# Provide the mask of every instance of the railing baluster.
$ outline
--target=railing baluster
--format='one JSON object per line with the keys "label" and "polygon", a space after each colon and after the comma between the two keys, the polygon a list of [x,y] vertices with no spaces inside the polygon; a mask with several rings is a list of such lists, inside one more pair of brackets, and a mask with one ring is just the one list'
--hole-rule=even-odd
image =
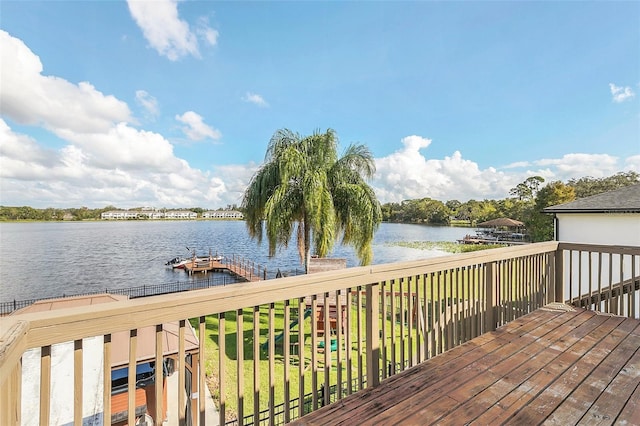
{"label": "railing baluster", "polygon": [[243,310],[242,308],[236,311],[236,350],[237,354],[236,359],[236,369],[237,381],[236,385],[237,389],[237,417],[238,425],[241,426],[244,424],[244,351],[244,333]]}
{"label": "railing baluster", "polygon": [[[226,331],[225,312],[221,312],[217,314],[218,320],[218,372],[219,378],[218,382],[219,396],[219,414],[218,423],[222,425],[226,422],[226,388],[225,384],[226,376],[226,367],[225,363],[226,353]],[[204,375],[204,370],[200,372]]]}
{"label": "railing baluster", "polygon": [[[284,357],[284,364],[283,368],[284,380],[283,390],[284,396],[284,422],[288,424],[291,420],[290,411],[290,401],[291,397],[290,390],[290,380],[291,344],[290,334],[291,326],[291,320],[290,299],[284,301],[283,349]],[[275,337],[270,329],[269,354],[270,359],[275,358]],[[270,421],[273,425],[275,421],[274,404],[275,406],[275,396],[270,391]],[[270,379],[274,390],[276,380],[275,371],[272,371],[270,365],[270,374],[273,373],[273,378]],[[274,322],[276,318],[271,318],[270,324]]]}
{"label": "railing baluster", "polygon": [[[434,357],[436,353],[435,325],[436,298],[435,291],[434,278],[435,274],[433,272],[428,274],[428,285],[425,278],[425,294],[428,286],[429,302],[429,306],[425,313],[426,331],[428,334],[428,344],[427,353],[428,358]],[[425,308],[427,308],[426,304],[425,302]]]}
{"label": "railing baluster", "polygon": [[406,360],[406,333],[405,324],[406,318],[405,295],[404,284],[405,278],[401,276],[399,280],[400,313],[400,364],[401,362],[400,371],[405,370]]}
{"label": "railing baluster", "polygon": [[364,388],[363,377],[364,373],[363,366],[363,361],[364,351],[362,345],[363,336],[362,325],[362,287],[358,286],[357,289],[357,297],[356,295],[357,303],[356,317],[357,327],[357,360],[358,382],[358,390],[362,390]]}
{"label": "railing baluster", "polygon": [[311,334],[311,356],[312,378],[312,402],[314,410],[318,409],[318,399],[317,395],[318,383],[318,367],[317,363],[318,343],[318,317],[319,313],[318,310],[317,295],[312,295],[312,311]]}
{"label": "railing baluster", "polygon": [[343,290],[336,290],[336,341],[336,376],[337,400],[341,399],[343,395],[342,385],[343,381],[343,364],[342,360],[343,356],[343,341],[344,337],[343,333],[344,321],[344,311],[345,307],[342,298],[343,294]]}
{"label": "railing baluster", "polygon": [[630,254],[631,268],[631,288],[629,292],[629,318],[636,318],[636,300],[638,293],[635,289],[635,284],[637,279],[636,272],[636,256]]}
{"label": "railing baluster", "polygon": [[620,260],[619,283],[620,281],[619,288],[619,294],[620,306],[618,310],[618,315],[627,315],[628,317],[628,308],[626,314],[625,314],[624,291],[624,259],[625,257],[623,253],[619,255]]}
{"label": "railing baluster", "polygon": [[74,394],[74,424],[82,424],[83,416],[83,339],[78,339],[74,341]]}
{"label": "railing baluster", "polygon": [[587,251],[588,257],[588,296],[586,305],[586,309],[593,310],[593,281],[592,283],[593,277],[592,270],[593,266],[592,261],[592,251]]}
{"label": "railing baluster", "polygon": [[40,426],[45,426],[49,425],[50,413],[50,408],[51,374],[51,346],[49,345],[41,347],[40,372],[40,420],[39,422]]}
{"label": "railing baluster", "polygon": [[615,303],[613,299],[613,291],[612,293],[613,287],[613,254],[609,252],[608,273],[609,271],[608,278],[608,287],[607,285],[608,291],[608,308],[607,313],[613,313],[615,307]]}
{"label": "railing baluster", "polygon": [[111,380],[105,378],[111,378],[111,334],[107,334],[103,336],[103,419],[103,423],[107,424],[111,424],[111,390],[112,392]]}
{"label": "railing baluster", "polygon": [[185,394],[186,370],[185,347],[185,332],[186,320],[179,320],[178,339],[178,356],[176,365],[178,374],[178,408],[179,406],[178,417],[180,424],[184,424],[185,420],[185,415],[184,408],[186,404]]}
{"label": "railing baluster", "polygon": [[444,321],[445,321],[443,308],[444,306],[444,292],[442,280],[442,271],[437,271],[436,276],[436,291],[437,289],[436,307],[437,313],[433,316],[436,318],[434,324],[435,324],[434,328],[436,332],[436,353],[439,354],[443,352],[444,342]]}
{"label": "railing baluster", "polygon": [[137,365],[136,361],[137,353],[137,330],[130,330],[129,337],[129,351],[128,374],[128,383],[127,387],[128,397],[128,424],[135,424],[135,411],[136,375]]}
{"label": "railing baluster", "polygon": [[445,351],[453,347],[453,330],[454,326],[453,311],[453,292],[454,286],[452,274],[452,269],[448,269],[444,271],[445,279],[445,320],[446,334]]}
{"label": "railing baluster", "polygon": [[484,332],[492,331],[496,329],[496,325],[498,322],[497,312],[498,302],[498,298],[497,289],[495,285],[497,264],[493,262],[485,264],[485,269],[483,290],[485,297],[485,317]]}
{"label": "railing baluster", "polygon": [[11,370],[11,371],[3,384],[0,384],[0,424],[15,425],[19,425],[22,423],[21,414],[22,376],[22,360],[19,360]]}
{"label": "railing baluster", "polygon": [[393,278],[390,283],[390,297],[391,319],[390,323],[391,343],[391,368],[390,375],[395,375],[397,371],[396,370],[396,365],[397,361],[396,356],[397,347],[396,342],[396,302],[395,285],[395,281]]}
{"label": "railing baluster", "polygon": [[381,343],[382,357],[382,378],[384,379],[389,376],[388,364],[389,360],[389,353],[388,355],[389,345],[387,344],[388,334],[388,329],[386,325],[388,321],[387,317],[388,315],[387,309],[388,293],[388,285],[386,281],[381,283],[381,315],[383,320],[382,325],[382,339]]}
{"label": "railing baluster", "polygon": [[379,368],[380,351],[379,340],[379,297],[380,287],[379,283],[372,283],[366,287],[366,316],[367,333],[366,337],[367,369],[367,389],[378,386],[380,377]]}
{"label": "railing baluster", "polygon": [[322,310],[324,323],[323,331],[324,337],[324,346],[323,391],[323,405],[328,405],[330,398],[330,381],[331,359],[332,348],[331,347],[331,326],[330,297],[329,293],[324,293]]}
{"label": "railing baluster", "polygon": [[416,358],[415,363],[418,364],[422,362],[424,358],[423,347],[424,349],[424,341],[422,333],[422,329],[425,325],[421,322],[423,306],[423,297],[421,297],[420,292],[421,275],[417,274],[413,276],[414,282],[414,314],[413,312],[414,319],[414,329],[416,350],[415,348]]}
{"label": "railing baluster", "polygon": [[413,346],[414,342],[413,335],[413,326],[414,328],[413,319],[413,310],[414,306],[413,302],[412,283],[412,276],[407,277],[407,309],[405,317],[407,324],[407,359],[409,367],[413,366]]}
{"label": "railing baluster", "polygon": [[252,321],[253,337],[253,351],[252,355],[253,361],[253,408],[254,424],[259,424],[260,406],[260,306],[254,306],[253,309]]}
{"label": "railing baluster", "polygon": [[[199,339],[199,353],[197,370],[198,372],[198,385],[199,407],[199,426],[206,426],[206,393],[205,372],[206,366],[205,362],[207,353],[205,344],[206,340],[206,316],[200,316],[198,333]],[[156,360],[156,381],[158,376],[158,363]],[[157,385],[157,381],[156,384],[156,399],[158,394]],[[161,340],[162,335],[158,336]],[[214,418],[209,420],[213,422]],[[193,377],[192,380],[197,381]]]}
{"label": "railing baluster", "polygon": [[[298,367],[299,365],[298,374],[299,387],[298,392],[298,417],[302,417],[304,414],[304,397],[305,391],[304,382],[304,373],[306,369],[305,364],[305,324],[304,317],[306,310],[312,308],[308,308],[303,297],[298,299]],[[312,324],[314,320],[313,312],[311,312]]]}
{"label": "railing baluster", "polygon": [[455,342],[456,346],[460,344],[464,341],[464,312],[463,308],[464,300],[462,289],[461,269],[457,266],[454,271],[455,276],[456,290],[456,335]]}
{"label": "railing baluster", "polygon": [[422,330],[423,340],[423,356],[422,360],[430,359],[430,331],[428,311],[432,298],[433,300],[432,293],[428,291],[428,281],[430,281],[427,274],[422,274],[423,294]]}
{"label": "railing baluster", "polygon": [[[275,418],[276,418],[274,409],[276,396],[276,350],[275,327],[276,318],[275,307],[275,303],[269,303],[269,331],[267,335],[269,354],[269,424],[275,424]],[[289,341],[289,323],[287,320],[286,314],[282,332],[286,335],[285,341]],[[283,343],[282,350],[285,356],[285,367],[289,359],[289,345],[284,345]],[[285,376],[285,387],[289,377],[288,372]]]}
{"label": "railing baluster", "polygon": [[147,407],[149,412],[153,417],[156,424],[162,424],[165,417],[166,407],[164,407],[163,394],[163,388],[165,384],[163,362],[163,325],[160,324],[155,326],[155,381],[154,400],[152,405],[148,400],[147,403]]}
{"label": "railing baluster", "polygon": [[345,345],[346,353],[345,352],[346,361],[347,394],[348,396],[352,393],[353,388],[352,384],[353,380],[352,373],[353,362],[352,357],[353,353],[352,348],[352,327],[353,319],[352,311],[353,305],[352,288],[348,287],[346,290],[346,326]]}
{"label": "railing baluster", "polygon": [[597,305],[597,309],[598,311],[602,311],[602,276],[603,272],[602,259],[602,252],[598,252],[598,263],[597,276],[598,286]]}

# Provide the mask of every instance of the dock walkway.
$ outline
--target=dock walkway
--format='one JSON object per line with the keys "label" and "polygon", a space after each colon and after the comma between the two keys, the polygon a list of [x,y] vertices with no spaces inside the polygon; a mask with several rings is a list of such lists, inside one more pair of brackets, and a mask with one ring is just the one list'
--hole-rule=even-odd
{"label": "dock walkway", "polygon": [[202,273],[217,272],[227,273],[248,282],[257,282],[266,279],[266,268],[262,268],[263,270],[262,275],[260,272],[261,267],[259,265],[249,264],[246,262],[239,262],[234,259],[227,261],[208,259],[210,260],[196,260],[185,264],[184,270],[190,275],[198,272]]}

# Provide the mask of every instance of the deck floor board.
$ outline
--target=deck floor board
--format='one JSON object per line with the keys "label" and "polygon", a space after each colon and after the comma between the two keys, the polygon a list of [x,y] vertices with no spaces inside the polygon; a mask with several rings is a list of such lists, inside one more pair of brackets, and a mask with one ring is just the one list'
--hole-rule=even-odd
{"label": "deck floor board", "polygon": [[584,310],[540,309],[508,324],[387,379],[375,388],[361,391],[295,421],[298,425],[377,424],[579,424],[608,424],[640,421],[640,320],[604,315]]}

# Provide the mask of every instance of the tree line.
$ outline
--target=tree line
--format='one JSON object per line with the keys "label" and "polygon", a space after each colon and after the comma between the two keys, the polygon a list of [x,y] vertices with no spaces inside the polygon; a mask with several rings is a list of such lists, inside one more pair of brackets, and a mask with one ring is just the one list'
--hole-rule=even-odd
{"label": "tree line", "polygon": [[427,198],[407,200],[397,203],[386,203],[381,206],[383,221],[405,223],[421,223],[435,225],[451,225],[457,221],[472,226],[485,221],[506,216],[524,223],[533,242],[553,240],[553,220],[550,215],[541,213],[544,208],[609,191],[640,182],[640,174],[630,170],[602,178],[585,177],[578,179],[572,179],[566,182],[556,181],[545,183],[545,179],[539,176],[530,177],[510,190],[508,198],[482,201],[472,199],[465,202],[451,200],[444,202]]}
{"label": "tree line", "polygon": [[[510,190],[509,197],[495,200],[469,200],[465,202],[451,200],[444,202],[428,198],[406,200],[399,203],[386,203],[381,206],[382,220],[387,222],[410,223],[419,223],[435,225],[450,225],[459,222],[472,226],[478,223],[500,217],[507,217],[524,222],[532,241],[544,241],[553,239],[553,227],[552,216],[541,213],[544,208],[609,191],[640,182],[640,174],[633,171],[629,171],[602,178],[585,177],[578,179],[572,179],[566,182],[556,181],[545,183],[544,177],[536,176],[530,177]],[[74,208],[49,208],[39,209],[27,206],[16,207],[0,206],[0,221],[18,221],[99,220],[102,212],[119,209],[111,205],[103,208],[90,209],[86,207]],[[173,210],[188,210],[200,213],[206,210],[198,207]],[[233,205],[226,208],[243,211],[243,208]]]}
{"label": "tree line", "polygon": [[[122,209],[110,205],[103,208],[97,208],[93,209],[85,207],[75,208],[48,208],[40,209],[27,206],[11,207],[13,206],[0,206],[0,221],[66,221],[99,220],[103,212]],[[211,210],[197,207],[191,208],[162,208],[157,210],[164,212],[169,210],[186,211],[192,211],[197,213],[200,217],[203,212]],[[226,210],[239,210],[236,205],[227,205]],[[132,211],[142,211],[145,207],[136,207],[125,210]],[[222,207],[216,210],[225,210]]]}

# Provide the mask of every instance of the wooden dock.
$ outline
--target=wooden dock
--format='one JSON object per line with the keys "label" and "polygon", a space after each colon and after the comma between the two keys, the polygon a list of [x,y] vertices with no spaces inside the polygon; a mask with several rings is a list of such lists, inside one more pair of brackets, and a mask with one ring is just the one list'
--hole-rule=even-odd
{"label": "wooden dock", "polygon": [[209,259],[210,260],[196,260],[185,264],[184,270],[190,275],[197,272],[205,273],[210,272],[223,272],[227,268],[221,261]]}
{"label": "wooden dock", "polygon": [[529,244],[531,242],[519,240],[495,239],[488,239],[479,237],[469,236],[465,236],[465,238],[456,240],[460,244],[464,244],[487,245],[506,245],[510,246],[517,245]]}
{"label": "wooden dock", "polygon": [[252,263],[236,261],[235,259],[225,262],[221,260],[208,259],[210,260],[198,260],[192,261],[186,264],[184,269],[190,276],[194,273],[199,273],[218,272],[227,273],[248,282],[257,282],[266,279],[266,269],[262,268],[262,274],[261,271],[261,267]]}

